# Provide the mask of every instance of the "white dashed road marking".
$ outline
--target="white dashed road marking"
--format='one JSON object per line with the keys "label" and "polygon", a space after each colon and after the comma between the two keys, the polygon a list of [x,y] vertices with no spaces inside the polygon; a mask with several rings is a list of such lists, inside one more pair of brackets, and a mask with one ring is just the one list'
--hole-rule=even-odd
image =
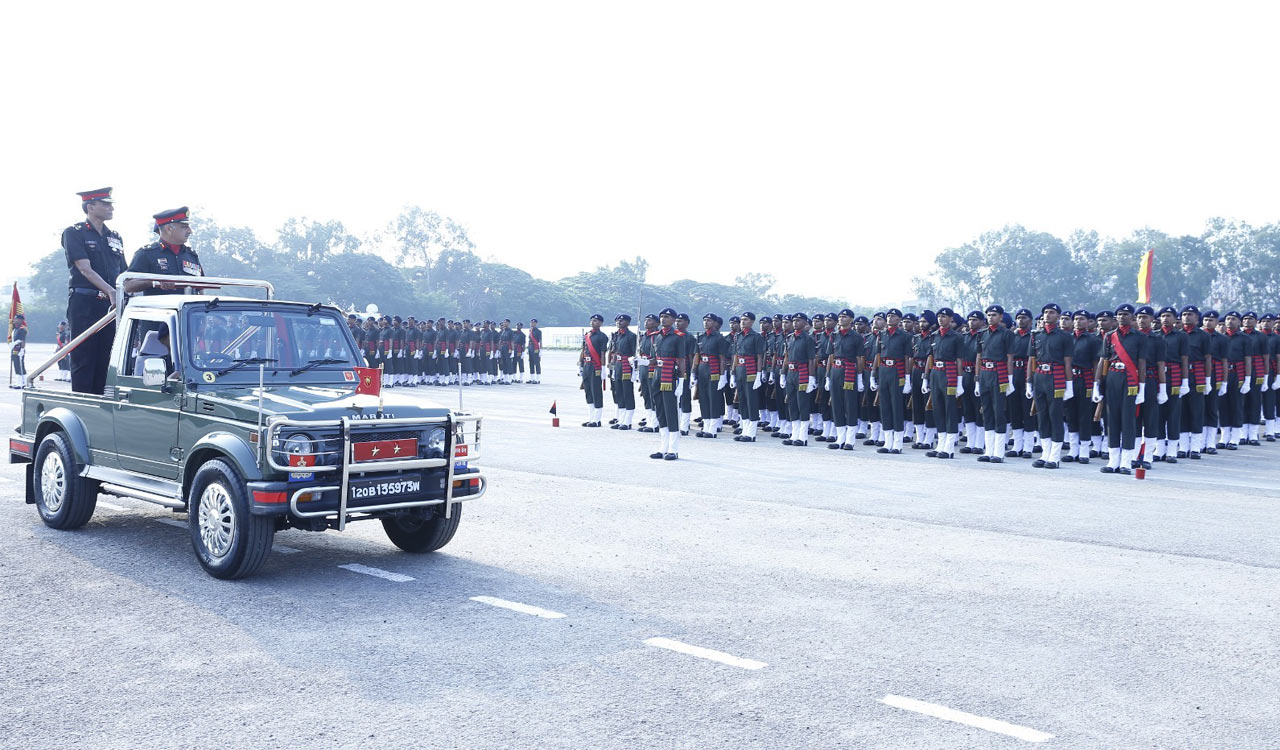
{"label": "white dashed road marking", "polygon": [[549,619],[565,618],[565,614],[517,602],[486,596],[474,596],[470,600],[527,614]]}
{"label": "white dashed road marking", "polygon": [[395,582],[406,582],[415,580],[413,577],[355,563],[337,566],[340,568],[358,573],[372,576]]}
{"label": "white dashed road marking", "polygon": [[692,645],[662,637],[645,639],[644,643],[651,646],[662,648],[741,668],[754,670],[763,668],[767,666],[765,662],[738,657],[723,652]]}
{"label": "white dashed road marking", "polygon": [[124,507],[107,501],[98,500],[95,506],[106,508],[115,511],[123,511],[128,510]]}
{"label": "white dashed road marking", "polygon": [[907,710],[1009,736],[1029,742],[1044,742],[1051,739],[1053,735],[1034,729],[949,708],[935,704],[890,694],[879,701],[893,707]]}
{"label": "white dashed road marking", "polygon": [[176,519],[168,518],[156,518],[155,520],[160,523],[184,529],[187,529],[187,523]]}

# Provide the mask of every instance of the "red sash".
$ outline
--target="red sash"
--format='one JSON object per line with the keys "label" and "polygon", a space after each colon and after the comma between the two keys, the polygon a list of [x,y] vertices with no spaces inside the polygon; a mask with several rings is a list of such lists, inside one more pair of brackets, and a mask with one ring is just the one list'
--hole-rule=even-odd
{"label": "red sash", "polygon": [[1139,375],[1136,365],[1122,343],[1121,343],[1118,329],[1112,332],[1112,344],[1118,356],[1125,366],[1125,372],[1128,389],[1128,395],[1137,396]]}
{"label": "red sash", "polygon": [[598,373],[601,366],[601,357],[591,341],[591,332],[584,333],[584,343],[589,354],[593,366]]}

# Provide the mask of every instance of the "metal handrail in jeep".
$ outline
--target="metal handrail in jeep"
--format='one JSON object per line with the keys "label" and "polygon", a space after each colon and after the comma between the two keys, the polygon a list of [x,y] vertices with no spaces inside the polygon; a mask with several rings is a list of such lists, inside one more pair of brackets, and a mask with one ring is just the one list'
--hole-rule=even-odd
{"label": "metal handrail in jeep", "polygon": [[[261,288],[265,290],[268,300],[274,299],[274,285],[264,280],[228,278],[224,277],[195,277],[183,275],[169,275],[126,272],[118,275],[116,286],[118,300],[124,299],[124,286],[126,281],[136,280],[168,281],[189,289],[208,289],[228,287]],[[24,377],[24,386],[31,386],[41,374],[67,355],[84,341],[112,322],[119,323],[122,317],[124,306],[119,305],[94,323],[88,328],[54,353],[51,358],[29,372]]]}
{"label": "metal handrail in jeep", "polygon": [[[281,466],[275,460],[271,447],[280,429],[287,427],[310,429],[339,427],[343,449],[341,464],[335,467],[305,467],[308,472],[315,470],[340,470],[341,481],[340,485],[301,488],[290,495],[290,512],[299,517],[319,517],[331,515],[334,511],[302,511],[298,506],[301,496],[339,490],[338,531],[345,529],[348,514],[347,507],[351,473],[419,468],[447,468],[444,500],[418,500],[363,507],[354,510],[360,513],[385,510],[432,506],[444,502],[446,519],[451,518],[453,504],[460,501],[453,498],[455,474],[456,442],[454,431],[446,428],[455,425],[461,426],[471,422],[475,423],[475,442],[468,446],[467,462],[478,460],[481,416],[468,414],[417,418],[397,418],[372,421],[358,420],[345,416],[337,420],[319,420],[313,421],[282,419],[272,421],[262,439],[268,447],[267,463],[277,471],[296,472],[300,467]],[[445,457],[436,459],[393,459],[354,463],[350,429],[355,426],[434,426],[443,422],[446,427]],[[476,499],[487,491],[487,479],[481,472],[465,474],[467,480],[476,479],[480,482],[479,491],[466,499]]]}

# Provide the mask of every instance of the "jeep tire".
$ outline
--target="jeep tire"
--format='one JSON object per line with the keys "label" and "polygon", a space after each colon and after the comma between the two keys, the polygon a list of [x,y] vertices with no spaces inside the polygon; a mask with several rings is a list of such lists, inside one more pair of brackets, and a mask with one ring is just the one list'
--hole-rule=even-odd
{"label": "jeep tire", "polygon": [[246,577],[256,572],[266,559],[271,549],[275,531],[274,518],[252,515],[246,486],[238,471],[224,459],[213,459],[200,466],[193,479],[188,496],[188,526],[196,556],[203,568],[212,576],[222,579],[232,579]]}
{"label": "jeep tire", "polygon": [[415,553],[426,553],[435,551],[443,547],[452,539],[460,522],[461,506],[456,504],[452,509],[451,518],[445,520],[442,509],[424,516],[412,513],[400,513],[382,518],[382,524],[387,535],[394,545],[405,551]]}
{"label": "jeep tire", "polygon": [[97,503],[98,482],[80,477],[80,468],[76,463],[65,434],[56,430],[46,434],[38,446],[32,475],[33,493],[41,520],[49,527],[61,530],[75,529],[84,525],[93,514]]}

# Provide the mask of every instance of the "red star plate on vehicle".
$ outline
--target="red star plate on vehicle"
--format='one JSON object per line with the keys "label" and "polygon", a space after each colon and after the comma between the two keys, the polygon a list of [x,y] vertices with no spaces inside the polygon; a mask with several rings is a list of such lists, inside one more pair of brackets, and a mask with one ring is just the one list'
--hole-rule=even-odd
{"label": "red star plate on vehicle", "polygon": [[457,458],[466,458],[469,454],[469,447],[464,444],[455,444],[454,457]]}
{"label": "red star plate on vehicle", "polygon": [[418,441],[414,437],[405,439],[361,442],[353,443],[353,460],[356,462],[375,461],[416,458],[418,451]]}

